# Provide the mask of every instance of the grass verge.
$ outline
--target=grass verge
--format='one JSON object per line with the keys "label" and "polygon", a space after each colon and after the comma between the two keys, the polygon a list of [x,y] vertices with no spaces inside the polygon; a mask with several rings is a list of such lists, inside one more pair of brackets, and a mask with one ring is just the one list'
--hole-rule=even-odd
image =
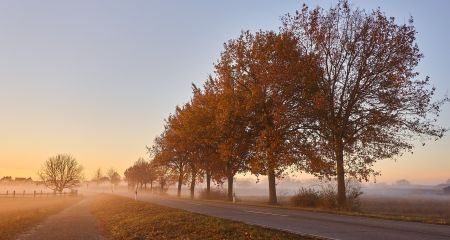
{"label": "grass verge", "polygon": [[112,239],[208,239],[212,240],[227,239],[294,239],[315,239],[308,237],[281,231],[269,229],[228,220],[192,213],[185,211],[138,201],[134,201],[128,198],[108,195],[99,195],[92,204],[92,212],[97,218],[105,234]]}
{"label": "grass verge", "polygon": [[13,239],[17,234],[22,233],[46,218],[79,201],[80,197],[52,197],[48,198],[0,198],[0,239]]}

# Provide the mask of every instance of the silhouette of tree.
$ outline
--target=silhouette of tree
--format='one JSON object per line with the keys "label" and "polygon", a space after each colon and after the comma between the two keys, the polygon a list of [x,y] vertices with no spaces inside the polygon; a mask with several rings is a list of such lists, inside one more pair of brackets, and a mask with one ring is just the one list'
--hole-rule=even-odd
{"label": "silhouette of tree", "polygon": [[72,156],[65,154],[59,154],[46,160],[38,173],[39,177],[48,188],[61,193],[65,189],[70,189],[75,187],[79,185],[83,178],[82,172],[83,170],[82,166]]}
{"label": "silhouette of tree", "polygon": [[120,182],[121,181],[121,177],[117,172],[115,169],[112,168],[108,170],[107,175],[111,184],[116,188]]}

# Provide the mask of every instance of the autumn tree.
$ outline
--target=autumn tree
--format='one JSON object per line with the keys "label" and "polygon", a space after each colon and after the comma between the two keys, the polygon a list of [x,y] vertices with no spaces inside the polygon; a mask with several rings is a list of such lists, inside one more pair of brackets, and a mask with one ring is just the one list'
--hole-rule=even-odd
{"label": "autumn tree", "polygon": [[216,104],[217,104],[218,113],[215,119],[220,135],[218,138],[218,145],[219,163],[222,167],[220,169],[227,180],[228,201],[233,200],[233,192],[234,176],[238,173],[243,173],[249,170],[249,161],[251,157],[251,147],[254,143],[254,128],[249,120],[250,115],[249,110],[245,106],[245,94],[234,75],[233,65],[236,58],[233,48],[233,41],[230,41],[224,45],[224,49],[218,62],[215,66],[215,76],[209,83],[217,98]]}
{"label": "autumn tree", "polygon": [[345,175],[367,180],[371,174],[377,174],[372,167],[377,160],[395,157],[404,152],[412,150],[414,141],[429,138],[440,139],[446,130],[434,124],[442,105],[447,99],[436,102],[431,101],[435,90],[429,87],[429,78],[421,79],[415,69],[423,56],[416,43],[416,33],[412,18],[406,24],[397,24],[394,18],[388,17],[379,9],[368,12],[350,7],[347,1],[339,1],[335,6],[326,11],[320,7],[310,10],[306,5],[293,15],[286,15],[283,19],[282,31],[294,34],[299,39],[298,46],[304,53],[314,55],[320,65],[321,75],[318,81],[319,92],[315,98],[315,122],[310,128],[317,150],[325,161],[334,165],[333,171],[325,171],[324,176],[337,178],[339,207],[343,207],[346,201],[345,190]]}
{"label": "autumn tree", "polygon": [[83,178],[82,172],[83,170],[82,166],[72,156],[65,154],[59,154],[49,158],[43,165],[39,171],[38,174],[40,178],[46,186],[50,189],[60,193],[65,189],[70,189],[78,186]]}
{"label": "autumn tree", "polygon": [[316,68],[315,59],[302,53],[298,46],[298,42],[294,35],[288,32],[278,34],[272,31],[266,32],[260,31],[253,34],[244,31],[239,38],[228,43],[226,50],[232,59],[225,68],[233,74],[231,74],[241,90],[244,97],[241,108],[248,109],[248,121],[253,131],[251,135],[255,138],[251,150],[251,159],[250,164],[252,173],[258,175],[267,175],[269,186],[269,200],[271,204],[277,204],[276,189],[276,179],[286,174],[286,169],[295,163],[300,167],[303,163],[305,158],[293,144],[300,133],[298,130],[305,118],[297,110],[310,108],[312,104],[311,97],[316,89]]}
{"label": "autumn tree", "polygon": [[154,158],[158,165],[162,165],[168,167],[172,174],[177,174],[177,196],[180,197],[181,195],[181,190],[182,186],[186,181],[188,174],[188,152],[186,148],[187,142],[176,132],[172,126],[177,125],[177,117],[182,108],[177,107],[175,114],[170,116],[166,121],[164,132],[160,136],[156,137],[152,146],[148,150],[150,154]]}
{"label": "autumn tree", "polygon": [[130,185],[134,187],[142,189],[142,188],[146,189],[148,183],[153,184],[153,182],[155,178],[153,170],[150,163],[143,158],[139,158],[133,165],[125,170],[124,174],[125,178]]}

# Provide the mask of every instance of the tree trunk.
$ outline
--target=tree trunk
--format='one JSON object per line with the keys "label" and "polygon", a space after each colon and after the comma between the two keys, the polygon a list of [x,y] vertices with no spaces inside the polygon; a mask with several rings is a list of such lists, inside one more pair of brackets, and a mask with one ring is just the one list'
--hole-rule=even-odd
{"label": "tree trunk", "polygon": [[153,192],[153,181],[150,181],[150,192],[154,193]]}
{"label": "tree trunk", "polygon": [[229,201],[233,201],[233,180],[234,176],[232,172],[230,164],[228,162],[227,167],[227,174],[228,190],[228,199]]}
{"label": "tree trunk", "polygon": [[337,177],[338,191],[337,195],[338,205],[341,209],[345,207],[346,201],[346,195],[345,176],[344,165],[343,152],[343,148],[342,144],[340,144],[336,152],[336,164],[337,170],[336,168]]}
{"label": "tree trunk", "polygon": [[233,176],[229,176],[227,177],[228,183],[228,199],[229,201],[233,201]]}
{"label": "tree trunk", "polygon": [[273,168],[272,168],[268,170],[268,174],[269,192],[269,203],[272,205],[276,205],[277,203],[276,186],[275,172]]}
{"label": "tree trunk", "polygon": [[212,174],[208,173],[206,175],[206,185],[207,185],[206,189],[206,193],[208,200],[210,196],[210,187],[211,179],[211,175]]}
{"label": "tree trunk", "polygon": [[181,190],[183,174],[181,173],[180,172],[178,179],[178,183],[177,196],[180,197],[181,195]]}
{"label": "tree trunk", "polygon": [[193,199],[194,199],[195,189],[195,176],[193,176],[191,180],[190,189],[190,198]]}

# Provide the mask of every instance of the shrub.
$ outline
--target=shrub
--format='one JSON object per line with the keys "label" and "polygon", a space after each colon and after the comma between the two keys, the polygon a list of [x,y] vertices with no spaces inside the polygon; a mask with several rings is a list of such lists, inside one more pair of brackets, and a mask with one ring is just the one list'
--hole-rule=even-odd
{"label": "shrub", "polygon": [[[291,198],[291,202],[294,206],[307,207],[319,207],[327,209],[338,209],[337,198],[337,193],[336,184],[333,182],[322,182],[319,186],[319,190],[312,188],[302,188]],[[344,210],[356,211],[360,209],[360,197],[362,194],[361,187],[358,181],[353,179],[349,179],[346,184],[346,190],[347,200],[346,205]]]}
{"label": "shrub", "polygon": [[225,191],[218,189],[212,189],[211,188],[210,193],[208,197],[207,191],[208,190],[204,189],[199,193],[199,198],[201,199],[218,200],[227,200],[227,194]]}
{"label": "shrub", "polygon": [[320,199],[320,195],[319,192],[311,188],[303,188],[299,189],[298,193],[294,195],[291,199],[291,201],[294,206],[309,207],[317,207],[319,204]]}

